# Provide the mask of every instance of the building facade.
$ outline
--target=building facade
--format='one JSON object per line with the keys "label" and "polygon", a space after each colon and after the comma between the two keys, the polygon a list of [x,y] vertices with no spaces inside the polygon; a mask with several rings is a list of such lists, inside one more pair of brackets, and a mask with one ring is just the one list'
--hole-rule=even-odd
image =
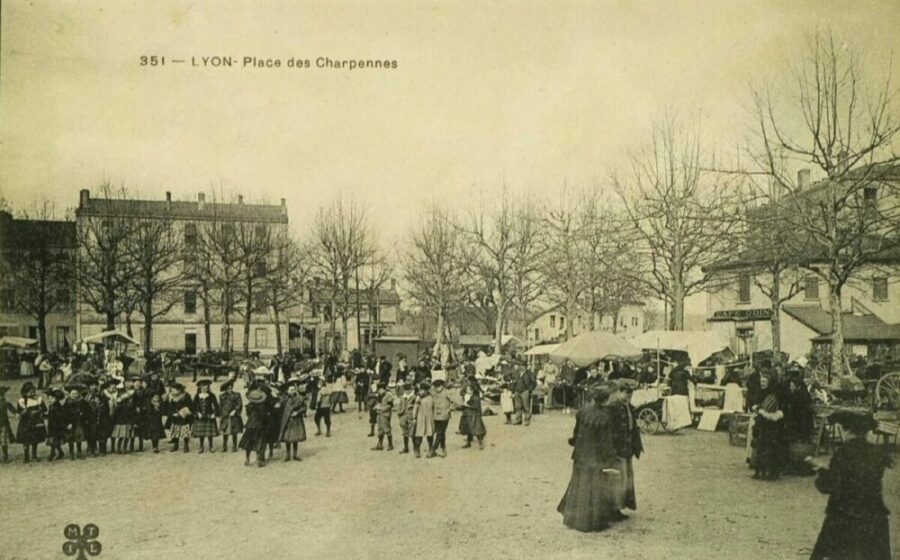
{"label": "building facade", "polygon": [[[552,308],[541,314],[528,324],[526,344],[529,347],[542,343],[551,343],[565,340],[567,327],[565,314],[560,308]],[[622,307],[617,317],[607,315],[595,320],[596,329],[608,332],[614,332],[624,337],[630,337],[644,332],[646,321],[644,304],[634,303]],[[573,335],[577,335],[582,332],[592,329],[590,315],[585,312],[577,312],[574,318],[572,328]]]}

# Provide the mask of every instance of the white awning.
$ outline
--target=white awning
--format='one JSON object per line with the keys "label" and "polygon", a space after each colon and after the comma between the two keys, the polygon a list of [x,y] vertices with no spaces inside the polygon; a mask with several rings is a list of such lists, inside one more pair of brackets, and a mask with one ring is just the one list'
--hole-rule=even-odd
{"label": "white awning", "polygon": [[555,350],[561,345],[559,344],[546,344],[535,346],[523,353],[523,355],[530,356],[548,355]]}

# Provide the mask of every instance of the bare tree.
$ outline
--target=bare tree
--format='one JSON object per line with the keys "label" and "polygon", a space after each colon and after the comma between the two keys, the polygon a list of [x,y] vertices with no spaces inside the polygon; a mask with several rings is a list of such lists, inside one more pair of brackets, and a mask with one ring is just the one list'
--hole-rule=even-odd
{"label": "bare tree", "polygon": [[227,352],[233,351],[232,326],[232,319],[242,302],[242,292],[240,284],[243,264],[238,248],[238,241],[235,223],[218,214],[219,204],[212,204],[214,216],[203,224],[202,230],[198,230],[197,256],[196,260],[189,261],[192,271],[188,276],[199,284],[199,294],[204,301],[204,321],[208,326],[210,317],[211,299],[220,310],[223,322],[222,341],[222,349]]}
{"label": "bare tree", "polygon": [[320,207],[313,225],[313,249],[312,256],[316,274],[325,279],[329,297],[329,350],[335,351],[336,318],[339,314],[342,320],[343,338],[345,345],[348,338],[348,320],[355,306],[352,284],[360,267],[369,260],[372,248],[368,221],[365,207],[352,200],[346,201],[339,198],[326,207]]}
{"label": "bare tree", "polygon": [[517,317],[520,326],[523,341],[527,340],[527,326],[534,318],[535,304],[546,292],[542,263],[548,250],[544,234],[541,214],[534,204],[528,201],[518,208],[514,217],[514,242],[510,258],[510,317]]}
{"label": "bare tree", "polygon": [[541,261],[543,272],[542,276],[546,286],[547,297],[554,307],[559,308],[566,318],[565,336],[566,340],[572,338],[574,319],[587,286],[585,279],[589,278],[584,272],[585,263],[584,245],[585,229],[587,222],[579,208],[580,197],[565,187],[562,192],[559,200],[544,213],[543,220],[544,242],[546,246],[544,257]]}
{"label": "bare tree", "polygon": [[250,338],[252,317],[254,313],[265,314],[270,304],[268,300],[267,281],[270,268],[270,260],[277,255],[279,233],[275,224],[240,221],[234,224],[234,244],[239,273],[237,287],[243,306],[237,308],[243,319],[243,354],[249,357]]}
{"label": "bare tree", "polygon": [[115,328],[117,317],[126,310],[132,298],[133,263],[128,250],[128,243],[134,228],[133,218],[121,211],[120,201],[129,199],[126,189],[114,189],[107,183],[100,188],[104,196],[97,199],[91,198],[88,208],[80,208],[76,211],[81,214],[77,222],[76,235],[79,250],[78,259],[78,291],[81,299],[96,312],[105,316],[107,331]]}
{"label": "bare tree", "polygon": [[617,193],[621,199],[632,230],[639,242],[636,257],[641,259],[641,271],[633,277],[644,283],[648,290],[671,306],[672,313],[668,328],[681,331],[684,327],[684,302],[687,297],[699,292],[711,282],[712,276],[702,268],[719,260],[732,249],[735,220],[730,219],[734,211],[734,188],[730,182],[740,180],[740,176],[727,176],[706,170],[715,169],[715,164],[704,148],[699,126],[688,128],[670,114],[653,125],[650,142],[632,154],[630,174],[626,175],[614,174],[612,179]]}
{"label": "bare tree", "polygon": [[453,218],[447,212],[437,208],[433,208],[423,214],[418,224],[414,226],[409,235],[409,246],[402,258],[402,273],[410,299],[421,308],[433,314],[437,319],[435,355],[442,349],[449,315],[465,301],[467,289],[463,274],[465,259],[463,241],[457,227],[453,225]]}
{"label": "bare tree", "polygon": [[297,306],[302,304],[310,276],[311,263],[308,257],[307,248],[302,246],[285,232],[279,232],[274,239],[274,249],[269,260],[271,267],[263,281],[261,289],[265,291],[268,304],[272,310],[276,329],[277,351],[279,356],[283,356],[283,351],[281,323],[283,313]]}
{"label": "bare tree", "polygon": [[[892,84],[889,70],[883,80],[877,82],[869,77],[858,53],[827,31],[810,37],[806,51],[790,69],[793,83],[786,106],[781,106],[771,87],[753,90],[758,143],[750,152],[758,167],[774,181],[776,188],[761,194],[767,196],[775,213],[793,230],[787,241],[792,253],[805,255],[802,265],[823,279],[828,286],[832,323],[831,369],[834,373],[844,371],[844,345],[841,292],[853,275],[868,266],[881,261],[897,247],[898,219],[898,156],[893,147],[900,125],[894,113],[897,91]],[[802,172],[795,180],[793,169],[812,163],[824,177],[824,181],[810,189]]]}
{"label": "bare tree", "polygon": [[382,290],[389,284],[395,273],[391,257],[388,253],[376,249],[371,254],[368,262],[361,267],[360,282],[360,288],[366,295],[367,314],[370,327],[370,333],[368,340],[371,349],[374,350],[374,339],[380,331],[381,318],[380,313],[381,303],[380,298]]}
{"label": "bare tree", "polygon": [[48,350],[46,323],[48,315],[55,311],[68,312],[74,304],[75,266],[75,239],[74,222],[56,221],[53,206],[46,201],[30,213],[24,212],[20,218],[28,221],[24,229],[22,238],[10,239],[3,245],[5,253],[2,257],[4,272],[14,290],[14,308],[28,315],[37,322],[38,337],[41,353]]}
{"label": "bare tree", "polygon": [[143,343],[145,354],[152,350],[152,332],[154,320],[167,314],[180,299],[184,279],[182,263],[182,238],[171,216],[159,216],[137,222],[126,244],[129,261],[133,263],[133,273],[132,290],[138,311],[143,319]]}

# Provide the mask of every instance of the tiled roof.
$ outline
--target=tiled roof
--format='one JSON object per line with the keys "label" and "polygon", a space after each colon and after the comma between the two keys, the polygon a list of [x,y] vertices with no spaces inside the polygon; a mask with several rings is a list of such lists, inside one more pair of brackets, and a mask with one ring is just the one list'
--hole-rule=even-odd
{"label": "tiled roof", "polygon": [[[843,317],[843,332],[845,341],[852,342],[859,342],[885,340],[900,340],[900,325],[890,325],[875,315],[858,315],[846,313]],[[832,317],[830,313],[817,306],[786,306],[782,307],[786,313],[819,334],[813,341],[826,341],[831,339],[832,328],[831,323]]]}
{"label": "tiled roof", "polygon": [[[374,292],[374,300],[378,302],[379,306],[398,305],[402,302],[396,289],[381,289]],[[318,287],[312,289],[311,297],[314,302],[320,304],[326,304],[330,303],[330,294],[327,288]],[[369,290],[359,289],[359,296],[361,304],[368,305]],[[355,304],[356,298],[355,291],[351,289],[350,302]]]}
{"label": "tiled roof", "polygon": [[202,203],[191,201],[167,201],[133,200],[98,198],[90,198],[87,205],[80,205],[76,212],[77,216],[129,216],[145,218],[168,218],[188,220],[217,220],[285,223],[289,222],[285,206],[276,205],[206,202]]}

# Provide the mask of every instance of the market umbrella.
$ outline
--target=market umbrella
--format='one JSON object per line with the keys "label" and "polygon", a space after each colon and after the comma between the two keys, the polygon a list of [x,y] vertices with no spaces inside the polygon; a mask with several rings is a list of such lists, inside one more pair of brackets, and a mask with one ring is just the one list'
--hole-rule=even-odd
{"label": "market umbrella", "polygon": [[562,344],[550,353],[550,359],[557,364],[563,363],[567,358],[580,367],[586,367],[600,360],[612,358],[626,358],[639,356],[641,352],[639,348],[620,337],[611,333],[600,331],[590,331],[581,334]]}
{"label": "market umbrella", "polygon": [[0,347],[12,347],[25,348],[33,345],[39,342],[35,339],[12,336],[5,336],[0,339]]}
{"label": "market umbrella", "polygon": [[87,343],[92,343],[97,344],[109,340],[119,343],[141,345],[138,341],[127,335],[118,331],[106,331],[84,338],[83,337],[82,342]]}

